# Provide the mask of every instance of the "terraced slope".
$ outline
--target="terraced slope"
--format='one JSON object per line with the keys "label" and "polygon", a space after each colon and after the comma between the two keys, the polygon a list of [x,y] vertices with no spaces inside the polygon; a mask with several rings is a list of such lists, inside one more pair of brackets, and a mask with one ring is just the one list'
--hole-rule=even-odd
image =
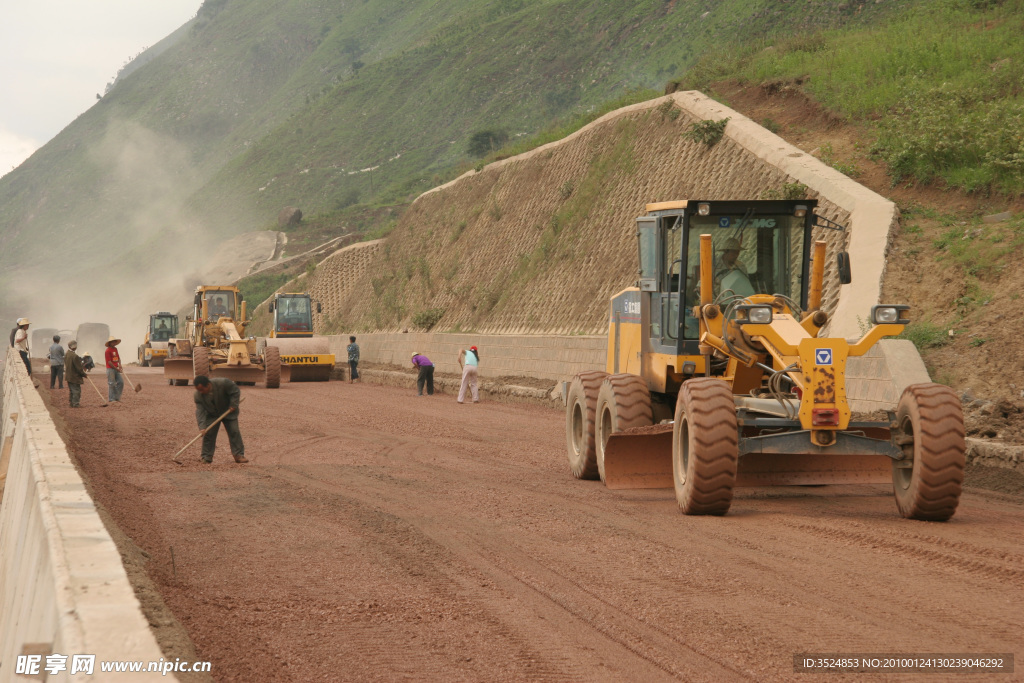
{"label": "terraced slope", "polygon": [[[468,174],[417,199],[378,249],[373,262],[353,271],[357,250],[342,251],[320,265],[306,280],[284,287],[306,289],[329,304],[319,329],[324,332],[391,331],[431,327],[436,330],[493,333],[601,334],[606,330],[608,297],[634,282],[637,268],[634,221],[648,202],[681,199],[758,198],[795,180],[728,137],[711,148],[682,136],[697,119],[678,107],[683,98],[698,94],[679,94],[618,110],[564,140]],[[826,197],[819,197],[821,213],[844,224],[850,222],[850,213]],[[830,280],[826,288],[826,310],[837,305],[838,283]],[[823,233],[833,252],[843,246],[844,235]],[[785,147],[785,143],[764,131],[764,135]],[[763,130],[747,121],[750,131]]]}

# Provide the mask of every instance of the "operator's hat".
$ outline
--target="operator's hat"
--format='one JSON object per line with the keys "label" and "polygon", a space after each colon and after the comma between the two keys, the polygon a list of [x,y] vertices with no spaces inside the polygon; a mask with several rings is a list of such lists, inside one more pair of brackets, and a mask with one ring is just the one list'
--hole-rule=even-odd
{"label": "operator's hat", "polygon": [[121,341],[122,340],[111,335],[105,344],[105,346],[110,347],[113,345],[118,345]]}
{"label": "operator's hat", "polygon": [[18,326],[31,324],[28,318],[19,318],[17,322]]}
{"label": "operator's hat", "polygon": [[732,250],[739,251],[741,247],[739,240],[733,237],[726,240],[723,247],[723,251],[728,251]]}

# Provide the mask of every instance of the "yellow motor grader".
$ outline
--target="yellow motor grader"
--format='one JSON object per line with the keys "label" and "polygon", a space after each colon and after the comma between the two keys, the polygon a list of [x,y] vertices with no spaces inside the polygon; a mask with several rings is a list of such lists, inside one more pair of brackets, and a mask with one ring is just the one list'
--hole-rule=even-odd
{"label": "yellow motor grader", "polygon": [[308,293],[280,293],[275,295],[269,305],[269,312],[274,316],[269,338],[260,340],[261,347],[272,346],[279,348],[281,360],[290,370],[290,381],[328,381],[335,365],[335,356],[331,354],[327,337],[313,335],[313,306],[315,302],[317,314],[322,312],[322,303],[313,301]]}
{"label": "yellow motor grader", "polygon": [[[864,355],[880,338],[901,334],[910,317],[905,305],[875,305],[870,311],[871,328],[857,341],[817,336],[830,318],[821,308],[827,243],[812,238],[813,228],[844,229],[814,212],[816,201],[689,201],[648,204],[646,215],[638,218],[639,284],[612,296],[606,370],[576,374],[566,394],[566,432],[570,470],[579,479],[602,479],[609,488],[673,488],[683,514],[726,514],[737,486],[804,485],[892,482],[899,512],[906,518],[943,521],[954,515],[961,492],[965,454],[965,435],[961,405],[951,388],[930,383],[908,386],[888,419],[855,419],[847,401],[845,379],[847,358]],[[839,282],[850,283],[849,255],[838,254]]]}
{"label": "yellow motor grader", "polygon": [[231,286],[198,286],[195,293],[193,313],[186,317],[185,336],[168,340],[168,355],[164,362],[164,374],[169,384],[185,385],[196,376],[225,377],[240,383],[265,383],[268,388],[278,388],[282,380],[282,366],[278,349],[272,346],[257,351],[257,339],[244,337],[248,322],[246,305],[238,288]]}

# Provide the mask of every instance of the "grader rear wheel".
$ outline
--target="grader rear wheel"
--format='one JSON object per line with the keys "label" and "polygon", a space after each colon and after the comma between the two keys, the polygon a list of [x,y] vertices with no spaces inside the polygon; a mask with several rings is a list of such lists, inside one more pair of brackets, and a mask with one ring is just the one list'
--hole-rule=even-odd
{"label": "grader rear wheel", "polygon": [[903,460],[893,462],[892,476],[896,501],[900,514],[905,518],[933,521],[947,521],[955,513],[961,493],[965,466],[965,433],[961,403],[950,387],[931,383],[907,386],[899,402],[896,417],[898,442],[902,443],[905,456]]}
{"label": "grader rear wheel", "polygon": [[673,477],[677,503],[682,513],[689,515],[725,515],[731,504],[738,466],[738,428],[733,394],[727,382],[712,378],[698,378],[683,382],[677,402],[673,433]]}
{"label": "grader rear wheel", "polygon": [[211,368],[210,363],[210,352],[208,348],[204,347],[196,347],[193,352],[193,366],[194,376],[199,376],[201,375],[209,377]]}
{"label": "grader rear wheel", "polygon": [[605,481],[605,448],[609,438],[612,434],[636,427],[650,426],[653,421],[650,394],[645,380],[640,376],[629,374],[614,374],[605,378],[598,394],[595,419],[595,446],[598,469],[601,480]]}
{"label": "grader rear wheel", "polygon": [[602,383],[608,375],[602,371],[590,371],[575,375],[568,391],[566,406],[566,433],[569,464],[572,474],[578,479],[591,480],[599,478],[595,444],[595,419],[598,396]]}
{"label": "grader rear wheel", "polygon": [[266,346],[264,353],[264,357],[266,372],[266,388],[280,388],[281,370],[280,352],[277,347],[271,346]]}

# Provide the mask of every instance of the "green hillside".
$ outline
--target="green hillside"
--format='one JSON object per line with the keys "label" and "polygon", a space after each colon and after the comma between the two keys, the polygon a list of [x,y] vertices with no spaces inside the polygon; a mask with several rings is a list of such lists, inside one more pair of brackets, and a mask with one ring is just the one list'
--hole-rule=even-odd
{"label": "green hillside", "polygon": [[[701,3],[666,0],[572,2],[561,0],[350,2],[206,0],[196,19],[154,58],[124,73],[109,93],[15,171],[0,180],[0,301],[31,296],[15,285],[97,272],[153,277],[157,268],[176,269],[221,237],[271,226],[283,205],[298,205],[307,216],[328,216],[350,205],[404,204],[421,191],[476,163],[466,147],[472,134],[489,129],[519,140],[575,113],[584,113],[639,87],[658,89],[708,52],[729,45],[762,44],[769,35],[806,36],[828,27],[874,24],[914,3],[773,2],[742,0]],[[148,250],[164,255],[156,264],[139,255]]]}

